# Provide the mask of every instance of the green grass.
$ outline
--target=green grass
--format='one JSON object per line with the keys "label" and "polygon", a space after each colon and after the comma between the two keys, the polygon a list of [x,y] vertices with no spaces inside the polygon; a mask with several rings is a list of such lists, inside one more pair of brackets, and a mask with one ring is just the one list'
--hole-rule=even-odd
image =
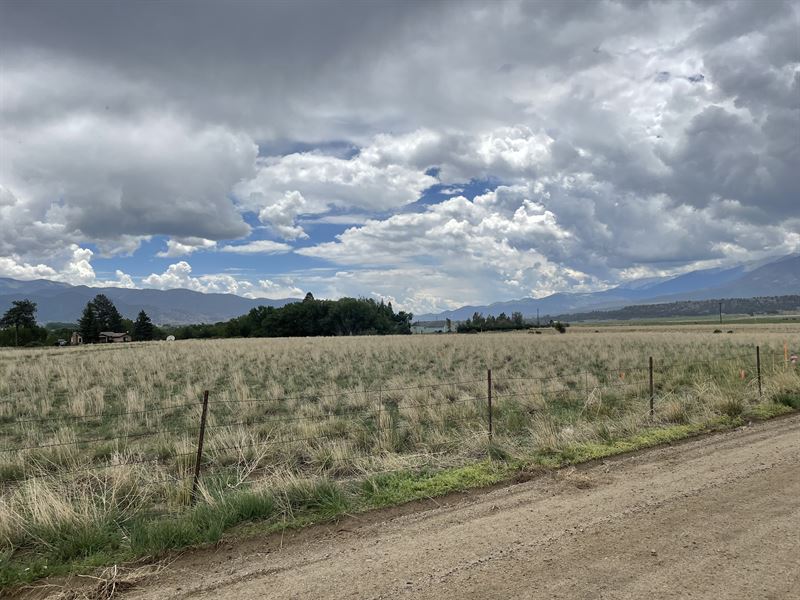
{"label": "green grass", "polygon": [[675,425],[650,429],[636,435],[614,439],[610,439],[603,442],[589,442],[567,446],[566,448],[557,452],[543,453],[534,454],[534,462],[542,466],[557,468],[581,463],[670,443],[710,431],[718,431],[741,425],[741,419],[731,419],[727,417],[722,417],[709,423],[684,425]]}
{"label": "green grass", "polygon": [[785,391],[776,395],[774,399],[779,404],[792,409],[799,410],[800,408],[800,392]]}
{"label": "green grass", "polygon": [[702,424],[684,424],[650,428],[633,435],[616,437],[610,432],[602,440],[569,445],[558,450],[534,452],[512,458],[497,445],[489,445],[488,458],[463,466],[434,471],[403,471],[372,475],[361,481],[346,482],[298,480],[279,490],[260,490],[225,491],[225,481],[207,481],[209,500],[176,515],[141,515],[125,522],[111,518],[86,524],[63,525],[55,529],[40,528],[31,533],[41,543],[27,551],[0,554],[0,589],[32,582],[47,576],[90,571],[101,566],[145,559],[155,560],[176,550],[217,542],[227,533],[233,536],[259,535],[329,521],[350,514],[399,505],[409,502],[513,481],[521,473],[563,467],[674,442],[707,432],[725,430],[741,425],[745,419],[767,419],[797,410],[798,394],[789,393],[776,397],[776,402],[760,404],[736,416],[723,416]]}
{"label": "green grass", "polygon": [[358,492],[361,508],[366,510],[397,505],[416,500],[435,497],[469,489],[487,486],[506,481],[515,470],[515,465],[511,463],[503,463],[491,460],[484,460],[471,465],[449,469],[443,471],[427,473],[418,473],[402,472],[374,475],[362,483]]}

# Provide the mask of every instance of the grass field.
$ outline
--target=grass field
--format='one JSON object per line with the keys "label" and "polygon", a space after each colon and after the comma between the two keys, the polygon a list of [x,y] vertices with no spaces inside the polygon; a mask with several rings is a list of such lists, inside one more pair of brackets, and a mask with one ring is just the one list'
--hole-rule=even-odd
{"label": "grass field", "polygon": [[[297,339],[240,339],[1,351],[0,360],[0,585],[9,585],[67,569],[160,554],[169,549],[217,539],[227,527],[258,519],[270,527],[297,525],[334,515],[496,481],[532,464],[553,466],[681,437],[711,426],[736,423],[748,417],[771,416],[800,404],[800,373],[784,361],[784,347],[798,351],[800,328],[796,324],[736,325],[734,333],[713,334],[710,326],[572,328],[567,335],[525,333]],[[188,509],[203,391],[209,390],[209,408],[198,503]],[[487,369],[492,369],[493,437],[488,436]],[[648,357],[654,356],[655,411],[650,417]],[[755,345],[761,345],[762,395],[757,390]]]}
{"label": "grass field", "polygon": [[620,320],[604,319],[573,322],[573,326],[610,326],[619,325],[623,326],[640,325],[668,325],[672,326],[681,324],[709,326],[726,330],[733,326],[773,324],[800,325],[800,314],[784,314],[774,315],[763,315],[753,316],[745,314],[726,314],[720,324],[718,315],[688,316],[681,316],[654,318],[647,318]]}

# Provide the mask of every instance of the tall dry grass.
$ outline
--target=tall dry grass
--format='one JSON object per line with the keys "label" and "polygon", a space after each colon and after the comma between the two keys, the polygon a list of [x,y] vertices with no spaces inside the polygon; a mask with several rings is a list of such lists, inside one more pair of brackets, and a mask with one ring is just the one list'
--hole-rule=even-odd
{"label": "tall dry grass", "polygon": [[[14,549],[48,539],[64,524],[109,520],[122,524],[144,511],[163,513],[179,510],[187,503],[203,389],[210,392],[201,495],[210,503],[222,493],[252,486],[279,488],[296,479],[333,478],[354,479],[376,472],[461,465],[487,454],[486,369],[493,369],[494,446],[508,453],[555,452],[582,442],[614,440],[659,425],[702,423],[721,416],[736,417],[778,395],[800,391],[800,375],[783,362],[784,343],[795,349],[800,345],[800,332],[790,327],[759,326],[724,335],[694,330],[611,331],[573,328],[567,335],[516,333],[471,335],[290,339],[244,339],[115,345],[58,349],[0,351],[0,547]],[[656,418],[649,418],[647,357],[655,357]],[[756,389],[754,345],[762,347],[763,395],[760,399]]]}

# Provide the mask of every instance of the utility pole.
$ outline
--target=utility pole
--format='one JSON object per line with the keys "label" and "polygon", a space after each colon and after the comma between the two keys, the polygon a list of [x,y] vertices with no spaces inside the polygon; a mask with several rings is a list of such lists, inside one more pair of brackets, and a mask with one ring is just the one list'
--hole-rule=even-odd
{"label": "utility pole", "polygon": [[722,303],[720,300],[719,305],[719,323],[722,324]]}
{"label": "utility pole", "polygon": [[539,313],[539,308],[537,308],[537,328],[541,327],[540,326]]}

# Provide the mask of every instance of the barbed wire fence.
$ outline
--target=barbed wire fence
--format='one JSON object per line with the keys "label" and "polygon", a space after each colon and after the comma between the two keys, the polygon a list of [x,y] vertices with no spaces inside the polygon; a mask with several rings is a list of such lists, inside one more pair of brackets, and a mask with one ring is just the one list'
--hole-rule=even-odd
{"label": "barbed wire fence", "polygon": [[[521,417],[521,423],[539,413],[559,409],[579,418],[586,415],[599,395],[628,394],[627,402],[639,401],[632,413],[657,425],[660,398],[677,391],[680,386],[667,387],[677,369],[687,378],[712,367],[742,386],[755,401],[764,395],[764,362],[771,364],[770,374],[781,368],[794,369],[786,353],[772,350],[764,354],[758,346],[746,351],[703,361],[687,360],[662,361],[650,355],[645,363],[618,365],[613,369],[602,365],[544,376],[506,376],[502,369],[487,369],[485,377],[422,385],[386,386],[322,394],[317,393],[251,398],[214,398],[206,389],[200,402],[176,403],[133,410],[16,418],[7,415],[0,419],[0,432],[7,427],[21,428],[30,438],[41,432],[56,435],[56,442],[0,446],[0,492],[6,493],[40,479],[64,483],[66,490],[79,488],[81,481],[96,482],[115,469],[152,469],[151,475],[141,479],[141,485],[177,487],[186,505],[196,503],[202,477],[233,477],[246,481],[269,469],[270,450],[298,445],[323,451],[354,439],[354,431],[362,430],[374,443],[355,444],[361,453],[345,453],[349,466],[323,470],[324,474],[342,477],[407,471],[410,463],[420,468],[432,467],[431,458],[451,455],[453,450],[396,453],[398,462],[407,462],[393,469],[369,469],[371,460],[387,457],[378,440],[401,436],[430,424],[440,425],[462,436],[451,441],[456,446],[468,435],[491,444],[496,436],[510,433],[502,430],[513,400],[534,400]],[[116,419],[122,432],[94,437],[80,437],[65,427],[75,423],[104,422]],[[197,419],[192,426],[137,429],[132,420],[152,415]],[[309,415],[296,414],[275,416],[269,409],[292,402],[317,406],[323,400],[336,407]],[[397,393],[440,391],[446,398],[426,403]],[[240,416],[235,412],[248,404],[266,408],[264,415]],[[148,449],[141,447],[142,440],[161,442]],[[329,427],[330,431],[321,434],[315,427]],[[15,404],[13,400],[0,400],[0,405]],[[225,434],[239,439],[225,443]]]}

